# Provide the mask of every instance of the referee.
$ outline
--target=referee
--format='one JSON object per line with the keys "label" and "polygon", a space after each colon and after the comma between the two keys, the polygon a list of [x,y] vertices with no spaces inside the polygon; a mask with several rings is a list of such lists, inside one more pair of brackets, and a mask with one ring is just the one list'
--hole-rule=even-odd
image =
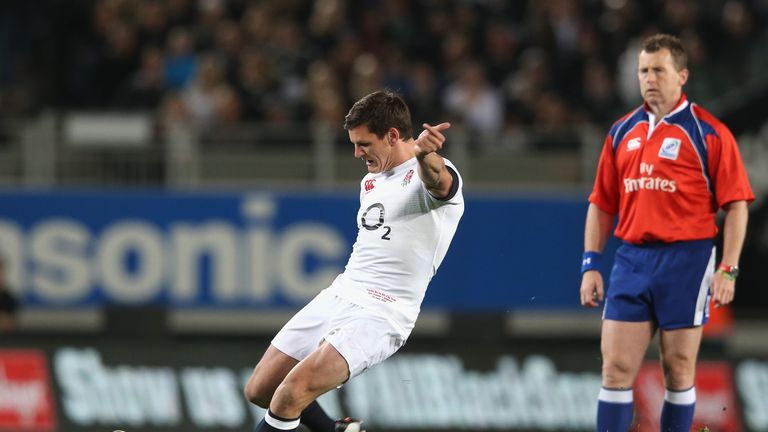
{"label": "referee", "polygon": [[[696,399],[694,383],[697,356],[711,298],[716,307],[733,301],[740,254],[745,236],[748,216],[747,206],[754,198],[734,137],[726,126],[705,110],[688,100],[681,89],[688,79],[687,57],[680,40],[673,36],[661,34],[646,39],[638,58],[638,79],[644,104],[615,122],[604,142],[586,220],[580,298],[582,306],[595,307],[604,300],[601,342],[602,362],[602,387],[598,399],[597,426],[599,432],[629,431],[634,416],[632,387],[648,346],[658,328],[660,335],[660,352],[666,389],[661,415],[661,431],[691,431]],[[601,254],[617,216],[615,234],[622,242],[616,254],[607,292],[599,271]],[[723,257],[717,266],[713,239],[717,233],[715,217],[720,208],[725,212]]]}

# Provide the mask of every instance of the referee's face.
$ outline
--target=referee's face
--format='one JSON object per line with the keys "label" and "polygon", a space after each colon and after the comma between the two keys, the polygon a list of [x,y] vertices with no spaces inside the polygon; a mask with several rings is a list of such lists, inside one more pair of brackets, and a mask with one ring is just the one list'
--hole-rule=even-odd
{"label": "referee's face", "polygon": [[379,173],[392,168],[393,151],[389,141],[386,135],[382,138],[378,138],[374,133],[370,132],[367,125],[362,125],[348,130],[350,140],[354,145],[354,153],[355,157],[362,160],[365,164],[369,173]]}
{"label": "referee's face", "polygon": [[641,93],[644,100],[648,105],[664,107],[674,106],[681,97],[683,84],[687,81],[688,69],[677,71],[672,55],[668,49],[661,49],[651,53],[644,51],[639,54],[638,69],[638,75]]}

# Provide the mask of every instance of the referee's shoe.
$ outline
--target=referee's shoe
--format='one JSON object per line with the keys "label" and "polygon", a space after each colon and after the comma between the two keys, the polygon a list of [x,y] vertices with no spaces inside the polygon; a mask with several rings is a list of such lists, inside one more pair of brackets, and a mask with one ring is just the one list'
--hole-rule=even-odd
{"label": "referee's shoe", "polygon": [[359,420],[349,417],[339,420],[335,421],[335,432],[366,432],[362,425],[363,422]]}

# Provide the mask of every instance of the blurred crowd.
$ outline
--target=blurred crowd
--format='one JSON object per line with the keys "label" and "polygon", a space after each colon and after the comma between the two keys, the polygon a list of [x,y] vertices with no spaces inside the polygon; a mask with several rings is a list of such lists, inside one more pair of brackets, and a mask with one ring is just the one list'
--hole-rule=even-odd
{"label": "blurred crowd", "polygon": [[247,121],[284,125],[319,121],[339,125],[352,102],[371,91],[385,86],[406,96],[417,124],[448,119],[461,122],[476,134],[492,136],[522,128],[552,129],[586,122],[605,125],[640,101],[635,68],[638,45],[643,38],[660,31],[681,36],[690,56],[691,80],[685,88],[690,98],[705,104],[740,85],[768,77],[768,0],[198,0],[115,0],[26,2],[9,0],[1,22],[2,68],[0,75],[0,116],[24,115],[49,106],[66,109],[152,110],[162,120],[185,120],[201,125],[229,125]]}

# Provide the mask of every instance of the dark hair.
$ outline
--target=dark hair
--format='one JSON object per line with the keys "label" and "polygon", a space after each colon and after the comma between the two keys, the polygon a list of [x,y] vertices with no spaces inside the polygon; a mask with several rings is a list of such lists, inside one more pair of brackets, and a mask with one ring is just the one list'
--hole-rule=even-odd
{"label": "dark hair", "polygon": [[682,43],[679,38],[668,34],[657,34],[645,40],[642,46],[642,51],[649,53],[654,53],[662,49],[666,49],[670,51],[676,70],[679,71],[687,68],[687,64],[688,58]]}
{"label": "dark hair", "polygon": [[397,94],[391,91],[386,90],[374,92],[365,96],[356,102],[345,117],[343,129],[348,130],[363,125],[367,125],[370,132],[374,134],[379,138],[383,138],[390,128],[395,127],[404,139],[412,139],[413,127],[409,108],[402,98]]}

